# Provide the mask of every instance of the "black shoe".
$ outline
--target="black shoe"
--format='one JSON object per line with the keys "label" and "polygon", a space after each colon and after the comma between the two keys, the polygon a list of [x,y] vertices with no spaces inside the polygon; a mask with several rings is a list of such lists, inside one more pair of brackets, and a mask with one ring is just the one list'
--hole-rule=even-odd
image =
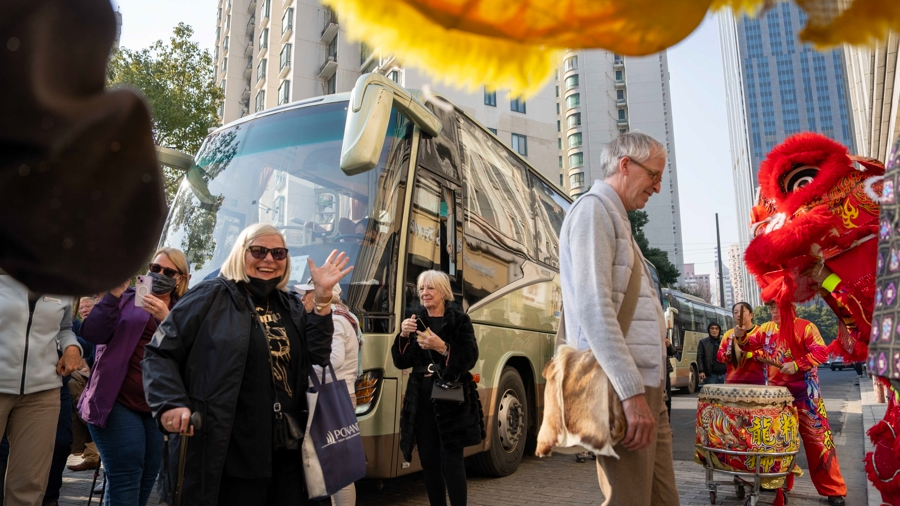
{"label": "black shoe", "polygon": [[595,460],[596,456],[591,452],[585,451],[587,452],[581,452],[576,454],[576,462],[581,463],[585,463],[588,459]]}
{"label": "black shoe", "polygon": [[829,496],[828,498],[828,502],[830,506],[843,506],[845,505],[845,501],[843,497],[841,496]]}

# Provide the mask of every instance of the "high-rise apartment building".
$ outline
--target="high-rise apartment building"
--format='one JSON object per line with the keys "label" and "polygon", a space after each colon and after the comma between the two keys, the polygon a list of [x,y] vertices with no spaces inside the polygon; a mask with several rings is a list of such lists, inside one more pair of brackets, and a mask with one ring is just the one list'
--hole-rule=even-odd
{"label": "high-rise apartment building", "polygon": [[[741,252],[749,245],[749,215],[756,198],[757,174],[761,162],[772,148],[794,133],[805,131],[818,132],[846,145],[852,151],[854,147],[846,89],[844,62],[842,51],[819,52],[798,41],[797,32],[806,24],[806,15],[793,2],[782,2],[775,5],[757,18],[737,17],[728,9],[723,9],[718,16],[726,86],[726,94],[735,196],[738,218],[737,223]],[[742,263],[731,270],[740,274],[744,300],[754,305],[760,304],[759,289]]]}
{"label": "high-rise apartment building", "polygon": [[[731,291],[733,299],[733,303],[740,302],[749,302],[745,288],[745,276],[742,274],[746,272],[743,260],[743,249],[738,242],[728,246],[727,251],[727,261],[725,264],[727,267],[728,276],[731,286]],[[755,285],[755,281],[751,278],[750,281]]]}
{"label": "high-rise apartment building", "polygon": [[[316,0],[220,0],[217,12],[216,44],[214,53],[219,83],[226,95],[219,113],[224,123],[284,104],[327,94],[351,91],[360,75],[377,71],[409,89],[421,89],[432,81],[416,70],[403,68],[391,54],[381,54],[358,42],[350,42],[336,13]],[[556,101],[552,84],[527,101],[511,98],[508,93],[480,90],[470,93],[447,87],[428,86],[449,99],[491,130],[504,142],[520,154],[554,183],[558,182],[556,126]]]}
{"label": "high-rise apartment building", "polygon": [[605,145],[622,133],[637,130],[647,134],[664,144],[668,152],[667,165],[661,184],[662,192],[653,196],[645,207],[649,220],[643,231],[651,246],[666,251],[671,262],[681,271],[683,264],[682,236],[668,66],[666,52],[644,57],[625,57],[605,50],[571,50],[564,53],[559,72],[558,87],[559,168],[563,175],[562,184],[572,197],[576,197],[587,191],[596,179],[605,179],[600,166],[600,155]]}
{"label": "high-rise apartment building", "polygon": [[121,35],[122,29],[122,23],[123,17],[118,7],[114,14],[116,25],[116,33],[114,41],[114,47],[118,48],[120,44]]}

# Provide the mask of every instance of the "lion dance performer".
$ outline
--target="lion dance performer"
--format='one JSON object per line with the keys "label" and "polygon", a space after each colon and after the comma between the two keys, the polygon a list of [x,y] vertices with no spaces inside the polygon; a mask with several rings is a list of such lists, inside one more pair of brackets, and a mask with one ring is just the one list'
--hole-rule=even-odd
{"label": "lion dance performer", "polygon": [[[875,297],[875,267],[878,244],[880,202],[883,185],[884,166],[876,160],[851,156],[844,146],[819,134],[803,133],[790,137],[768,154],[759,171],[760,195],[751,217],[753,238],[745,254],[745,262],[761,287],[763,299],[777,304],[781,319],[779,333],[786,336],[805,335],[807,328],[795,329],[794,304],[820,295],[838,316],[838,336],[826,350],[822,359],[833,353],[851,361],[863,360],[867,355]],[[792,357],[804,357],[803,339],[785,339]]]}
{"label": "lion dance performer", "polygon": [[[807,320],[795,319],[791,327],[793,334],[784,332],[783,320],[778,304],[769,304],[773,320],[756,328],[754,332],[746,333],[738,329],[734,338],[742,349],[752,351],[756,360],[766,365],[766,384],[786,387],[792,394],[799,418],[799,429],[807,457],[811,479],[819,494],[827,497],[831,506],[843,506],[847,488],[841,473],[823,399],[820,394],[817,372],[817,367],[826,361],[828,356],[827,348],[816,326]],[[793,479],[788,478],[789,489]]]}
{"label": "lion dance performer", "polygon": [[727,365],[725,384],[733,383],[762,385],[766,384],[764,364],[754,359],[753,352],[734,348],[733,340],[735,331],[745,334],[754,334],[760,327],[753,323],[753,310],[748,302],[737,302],[733,307],[733,315],[735,323],[735,327],[726,331],[721,341],[716,357],[718,361]]}

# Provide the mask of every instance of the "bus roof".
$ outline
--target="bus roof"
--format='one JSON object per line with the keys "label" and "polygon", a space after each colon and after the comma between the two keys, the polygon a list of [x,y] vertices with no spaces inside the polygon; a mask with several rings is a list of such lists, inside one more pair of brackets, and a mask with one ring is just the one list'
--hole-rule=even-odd
{"label": "bus roof", "polygon": [[689,300],[692,302],[703,304],[710,307],[719,309],[723,309],[699,297],[676,290],[675,289],[663,288],[664,295],[668,293],[669,294]]}
{"label": "bus roof", "polygon": [[[351,92],[343,92],[315,97],[283,105],[248,115],[216,128],[209,134],[228,128],[265,116],[317,104],[324,104],[345,101],[350,101]],[[559,188],[557,184],[551,181],[519,154],[510,148],[479,121],[454,103],[439,93],[432,91],[429,95],[438,97],[452,105],[457,113],[462,115],[477,125],[485,132],[493,136],[506,147],[509,153],[530,169],[530,172],[552,188]],[[406,89],[415,97],[425,101],[422,91],[415,89]],[[571,203],[573,199],[563,191],[558,191],[559,195]]]}

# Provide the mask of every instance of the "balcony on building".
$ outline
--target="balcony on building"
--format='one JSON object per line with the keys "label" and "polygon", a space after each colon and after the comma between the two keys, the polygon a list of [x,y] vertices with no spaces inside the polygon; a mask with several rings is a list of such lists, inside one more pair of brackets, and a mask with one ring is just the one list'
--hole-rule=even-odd
{"label": "balcony on building", "polygon": [[626,83],[624,77],[623,78],[615,80],[615,88],[618,89],[624,89],[626,85]]}
{"label": "balcony on building", "polygon": [[257,4],[257,0],[249,0],[247,12],[250,14],[254,14]]}
{"label": "balcony on building", "polygon": [[244,52],[244,55],[248,57],[248,58],[252,56],[254,50],[254,46],[252,40],[251,38],[251,40],[247,45]]}
{"label": "balcony on building", "polygon": [[251,38],[254,31],[256,18],[255,19],[255,14],[248,19],[248,21],[246,27],[246,32]]}
{"label": "balcony on building", "polygon": [[617,54],[614,58],[613,63],[613,69],[616,70],[624,70],[624,58],[618,55]]}
{"label": "balcony on building", "polygon": [[288,61],[283,61],[280,66],[279,77],[283,79],[284,78],[289,74],[291,67],[291,63],[288,59]]}
{"label": "balcony on building", "polygon": [[616,104],[617,108],[625,108],[627,105],[627,100],[623,98],[619,99],[616,99]]}
{"label": "balcony on building", "polygon": [[252,59],[248,59],[247,64],[244,69],[243,72],[243,76],[245,79],[249,78],[252,74],[253,69],[252,64]]}
{"label": "balcony on building", "polygon": [[242,93],[241,100],[243,101],[247,101],[247,106],[249,109],[249,105],[250,91],[251,89],[249,84],[247,85],[246,85]]}
{"label": "balcony on building", "polygon": [[330,42],[338,32],[339,28],[337,14],[330,8],[325,8],[325,19],[323,28],[320,39],[323,42]]}
{"label": "balcony on building", "polygon": [[338,65],[336,55],[329,55],[326,59],[320,68],[318,73],[318,77],[322,79],[327,79],[334,75]]}
{"label": "balcony on building", "polygon": [[293,26],[294,8],[287,8],[282,18],[282,33],[281,42],[284,43],[288,41],[292,35],[293,31]]}
{"label": "balcony on building", "polygon": [[619,128],[628,128],[628,120],[626,119],[621,119],[621,118],[617,120],[617,124]]}

